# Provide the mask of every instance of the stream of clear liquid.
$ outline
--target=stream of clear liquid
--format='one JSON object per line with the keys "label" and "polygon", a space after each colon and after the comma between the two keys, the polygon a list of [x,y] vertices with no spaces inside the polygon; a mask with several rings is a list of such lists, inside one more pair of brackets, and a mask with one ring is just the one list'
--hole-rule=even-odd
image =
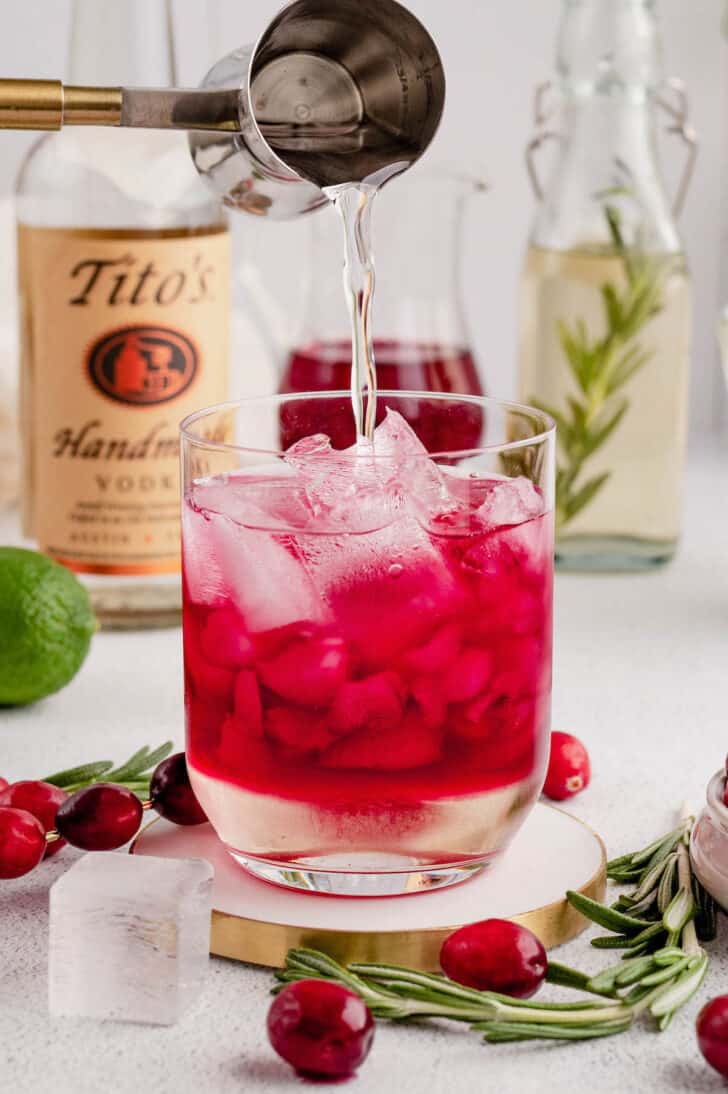
{"label": "stream of clear liquid", "polygon": [[372,330],[372,305],[375,286],[375,273],[371,237],[371,214],[377,188],[366,184],[330,188],[325,191],[333,202],[343,222],[345,239],[344,289],[351,318],[352,344],[351,396],[358,443],[372,443],[376,419],[377,403],[377,383]]}

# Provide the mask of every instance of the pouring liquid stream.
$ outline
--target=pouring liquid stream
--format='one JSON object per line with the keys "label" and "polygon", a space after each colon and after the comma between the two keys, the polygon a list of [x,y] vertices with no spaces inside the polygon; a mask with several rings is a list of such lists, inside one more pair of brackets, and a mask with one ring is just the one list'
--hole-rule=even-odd
{"label": "pouring liquid stream", "polygon": [[371,241],[371,215],[376,189],[363,184],[332,188],[327,191],[343,221],[345,239],[344,290],[351,317],[352,341],[351,395],[358,447],[372,446],[377,410],[377,382],[372,333],[372,305],[375,286],[375,271]]}
{"label": "pouring liquid stream", "polygon": [[362,115],[332,125],[311,123],[291,125],[266,117],[258,118],[258,126],[272,148],[287,162],[292,152],[296,152],[296,167],[319,184],[316,173],[317,160],[326,159],[328,172],[345,178],[347,156],[369,149],[373,152],[372,173],[363,181],[347,181],[322,186],[322,191],[333,204],[343,223],[345,251],[343,278],[344,290],[351,319],[352,357],[350,386],[357,445],[364,449],[372,446],[377,416],[377,383],[372,326],[372,311],[375,286],[375,269],[372,247],[371,217],[374,200],[381,186],[406,170],[417,157],[417,149],[413,146],[409,158],[401,134]]}

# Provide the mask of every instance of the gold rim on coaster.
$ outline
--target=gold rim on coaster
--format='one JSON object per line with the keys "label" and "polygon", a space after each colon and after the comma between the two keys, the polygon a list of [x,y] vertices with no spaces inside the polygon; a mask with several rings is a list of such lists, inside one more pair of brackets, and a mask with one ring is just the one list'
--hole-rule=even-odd
{"label": "gold rim on coaster", "polygon": [[[305,947],[323,950],[344,964],[355,962],[374,962],[403,965],[424,971],[439,971],[439,955],[442,944],[451,933],[472,919],[467,919],[445,927],[384,931],[348,930],[274,923],[212,909],[210,953],[214,955],[268,967],[281,967],[290,948]],[[577,937],[588,925],[588,921],[568,903],[564,896],[558,901],[508,917],[537,935],[548,950]],[[606,848],[598,832],[572,814],[541,803],[545,807],[564,815],[588,831],[599,845],[601,861],[595,874],[577,889],[579,893],[601,902],[606,892]],[[140,834],[129,849],[134,852]]]}

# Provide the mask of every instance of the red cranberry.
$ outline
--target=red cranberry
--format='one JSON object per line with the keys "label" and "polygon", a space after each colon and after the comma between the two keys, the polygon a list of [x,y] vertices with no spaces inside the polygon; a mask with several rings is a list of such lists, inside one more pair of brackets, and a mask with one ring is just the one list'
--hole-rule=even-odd
{"label": "red cranberry", "polygon": [[167,758],[156,767],[150,783],[150,797],[154,810],[165,818],[178,825],[188,826],[201,824],[207,822],[207,817],[195,796],[189,780],[185,754],[181,752]]}
{"label": "red cranberry", "polygon": [[374,1023],[370,1011],[359,997],[340,985],[318,980],[308,980],[291,983],[276,997],[268,1012],[267,1024],[269,1039],[276,1052],[302,1075],[313,1078],[344,1078],[352,1075],[368,1056],[374,1035]]}
{"label": "red cranberry", "polygon": [[32,871],[41,860],[46,848],[45,834],[41,822],[28,811],[3,805],[0,809],[0,879],[8,879],[20,877]]}
{"label": "red cranberry", "polygon": [[696,1024],[698,1042],[700,1050],[707,1062],[724,1077],[728,1079],[728,995],[723,995],[715,998],[704,1006],[698,1016]]}
{"label": "red cranberry", "polygon": [[552,800],[559,801],[566,800],[587,788],[591,780],[591,767],[588,752],[580,740],[574,736],[560,732],[553,732],[551,736],[551,749],[547,773],[543,793]]}
{"label": "red cranberry", "polygon": [[4,779],[5,778],[0,777],[0,792],[1,792],[7,788],[9,784],[8,780]]}
{"label": "red cranberry", "polygon": [[87,851],[103,851],[116,849],[130,840],[138,831],[143,814],[142,803],[132,792],[121,786],[99,783],[78,791],[66,800],[56,814],[56,827],[63,837],[72,845]]}
{"label": "red cranberry", "polygon": [[[0,806],[10,806],[28,811],[40,821],[46,833],[54,829],[57,810],[69,796],[65,791],[51,784],[34,780],[15,782],[0,792]],[[65,840],[56,840],[47,844],[45,857],[49,858],[65,846]]]}
{"label": "red cranberry", "polygon": [[539,939],[530,931],[507,920],[490,919],[460,928],[444,942],[440,955],[440,965],[449,978],[463,985],[485,991],[493,991],[519,998],[528,998],[538,990],[546,975],[548,964],[546,952]]}

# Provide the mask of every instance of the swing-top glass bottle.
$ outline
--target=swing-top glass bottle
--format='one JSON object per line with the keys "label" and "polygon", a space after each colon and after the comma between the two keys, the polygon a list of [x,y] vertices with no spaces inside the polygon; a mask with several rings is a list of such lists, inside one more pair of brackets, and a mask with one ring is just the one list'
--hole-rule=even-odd
{"label": "swing-top glass bottle", "polygon": [[[686,122],[685,96],[677,81],[663,81],[655,0],[566,0],[557,51],[562,120],[545,110],[550,84],[538,90],[536,106],[537,132],[529,148],[529,166],[540,204],[529,242],[522,285],[520,398],[549,410],[558,425],[557,560],[563,568],[590,570],[643,570],[671,559],[680,534],[682,478],[686,444],[690,315],[690,285],[676,220],[685,196],[696,151],[695,137]],[[687,145],[687,167],[674,202],[668,197],[658,164],[658,111],[665,111],[671,130]],[[533,154],[551,138],[561,146],[546,189],[542,191]]]}

